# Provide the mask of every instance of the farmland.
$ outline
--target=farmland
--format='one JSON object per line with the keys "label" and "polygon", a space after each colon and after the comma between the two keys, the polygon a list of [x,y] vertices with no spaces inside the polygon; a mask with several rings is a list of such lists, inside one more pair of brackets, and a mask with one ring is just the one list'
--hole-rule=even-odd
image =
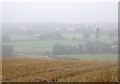
{"label": "farmland", "polygon": [[32,41],[22,42],[18,42],[8,43],[14,46],[16,48],[48,48],[53,46],[54,44],[59,43],[65,45],[69,45],[76,46],[80,44],[80,43],[84,43],[79,41],[63,40],[54,40],[52,41]]}
{"label": "farmland", "polygon": [[[11,41],[13,42],[5,43],[2,44],[7,44],[7,45],[9,44],[13,46],[15,48],[49,48],[54,47],[52,46],[58,43],[64,45],[76,46],[80,45],[84,45],[86,43],[84,42],[90,41],[94,43],[95,43],[95,35],[91,35],[90,38],[86,39],[84,39],[82,34],[70,33],[65,33],[67,34],[62,34],[62,36],[66,39],[62,40],[39,40],[38,37],[40,35],[36,34],[38,35],[34,34],[29,36],[28,35],[24,36],[18,36],[12,35],[11,37]],[[118,41],[118,38],[117,37],[113,38],[110,38],[106,35],[101,35],[101,42],[107,43],[109,44],[113,44],[113,43]],[[76,39],[73,39],[74,38]]]}
{"label": "farmland", "polygon": [[118,64],[115,62],[109,62],[91,61],[87,61],[63,60],[49,60],[33,59],[15,58],[3,58],[2,69],[3,73],[2,71],[3,78],[2,81],[5,82],[115,82],[119,80],[117,80],[118,72]]}
{"label": "farmland", "polygon": [[79,60],[91,61],[90,60],[92,61],[93,60],[99,60],[106,61],[117,62],[118,60],[118,55],[116,54],[101,54],[101,58],[100,59],[99,55],[87,54],[80,54],[76,55],[58,55],[59,58],[59,56],[64,58],[64,57],[68,58],[67,57],[75,58]]}
{"label": "farmland", "polygon": [[[88,39],[84,39],[82,35],[80,34],[74,34],[68,33],[70,34],[61,34],[63,35],[65,39],[59,40],[39,40],[38,37],[40,35],[26,36],[12,36],[11,39],[12,39],[11,42],[5,43],[2,44],[5,45],[12,45],[14,48],[14,57],[8,58],[3,57],[2,64],[2,77],[3,75],[2,81],[5,82],[114,82],[118,81],[118,55],[115,53],[102,53],[101,56],[103,57],[99,58],[98,52],[97,54],[93,53],[95,52],[87,54],[89,53],[79,54],[81,53],[75,54],[62,54],[56,55],[52,54],[53,50],[53,46],[58,43],[64,46],[68,46],[76,47],[76,49],[81,45],[85,46],[85,45],[87,41],[92,41],[90,42],[95,43],[95,36],[93,35]],[[117,37],[112,39],[111,39],[107,36],[103,35],[102,37],[101,35],[101,41],[108,44],[113,44],[117,41]]]}
{"label": "farmland", "polygon": [[[93,43],[95,43],[95,35],[91,35],[89,39],[84,39],[82,34],[74,33],[66,33],[61,35],[66,39],[60,40],[39,40],[38,38],[39,34],[34,34],[30,36],[26,35],[27,36],[18,36],[12,35],[11,38],[11,42],[7,43],[3,43],[4,45],[8,45],[9,44],[13,46],[14,48],[14,53],[15,57],[30,58],[38,58],[47,59],[51,58],[48,56],[51,55],[52,51],[53,51],[53,47],[54,45],[59,43],[60,44],[65,46],[67,45],[75,47],[79,47],[77,46],[81,45],[85,46],[85,42],[90,41]],[[100,59],[97,57],[95,57],[99,55],[95,55],[94,51],[92,54],[74,54],[60,55],[57,57],[70,58],[80,60],[87,60],[85,61],[91,60]],[[102,60],[105,61],[114,61],[114,62],[118,61],[118,55],[116,54],[107,53],[103,53],[102,56]],[[105,43],[111,44],[112,43],[117,42],[117,37],[116,37],[112,39],[110,38],[106,35],[101,35],[101,41]],[[74,40],[72,39],[75,38]]]}
{"label": "farmland", "polygon": [[2,30],[1,41],[1,53],[2,57],[1,64],[2,64],[0,72],[0,77],[3,82],[34,82],[75,82],[120,82],[118,70],[118,63],[120,62],[118,59],[119,44],[118,39],[118,24],[115,18],[115,11],[117,15],[116,9],[117,5],[109,3],[80,3],[73,0],[72,2],[70,1],[64,3],[63,1],[59,3],[54,2],[50,3],[45,2],[41,3],[29,3],[29,1],[25,3],[3,3],[2,6],[3,11],[2,12],[4,16],[3,19],[1,30]]}

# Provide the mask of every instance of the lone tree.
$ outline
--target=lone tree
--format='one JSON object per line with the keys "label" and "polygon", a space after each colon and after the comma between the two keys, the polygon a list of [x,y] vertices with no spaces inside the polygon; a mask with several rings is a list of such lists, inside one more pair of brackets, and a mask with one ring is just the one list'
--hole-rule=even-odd
{"label": "lone tree", "polygon": [[3,35],[2,38],[2,42],[10,42],[10,36],[7,35]]}
{"label": "lone tree", "polygon": [[2,57],[13,57],[14,56],[13,53],[14,50],[12,45],[2,45]]}

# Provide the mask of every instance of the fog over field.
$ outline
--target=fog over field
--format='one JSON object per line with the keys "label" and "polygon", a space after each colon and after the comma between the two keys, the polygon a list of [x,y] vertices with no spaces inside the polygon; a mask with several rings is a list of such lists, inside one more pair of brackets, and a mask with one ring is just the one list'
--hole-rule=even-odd
{"label": "fog over field", "polygon": [[1,25],[0,34],[2,34],[0,38],[0,47],[2,47],[1,51],[2,59],[2,75],[2,81],[5,82],[118,82],[118,23],[118,3],[114,2],[85,2],[73,1],[62,1],[58,2],[54,1],[42,2],[19,2],[21,3],[15,2],[4,2],[0,4],[2,11],[0,9],[0,14],[2,14],[2,20],[0,21]]}
{"label": "fog over field", "polygon": [[[3,16],[2,18],[3,24],[2,22],[2,27],[3,39],[2,37],[3,45],[3,55],[6,57],[30,57],[34,58],[34,57],[46,59],[46,58],[53,59],[68,59],[87,60],[87,58],[88,54],[94,56],[92,60],[96,60],[96,58],[98,58],[96,54],[102,54],[107,56],[111,53],[116,59],[113,61],[117,60],[117,42],[118,44],[117,33],[118,30],[117,25],[117,17],[118,19],[117,12],[117,4],[115,3],[94,3],[90,3],[64,2],[56,3],[58,2],[52,2],[48,3],[46,2],[43,2],[39,3],[3,3],[2,6],[2,12]],[[7,52],[6,48],[10,49],[8,54],[4,55],[4,52]],[[81,55],[85,56],[83,55],[87,54],[86,59],[82,59]],[[107,58],[102,60],[105,60],[111,61],[111,57],[109,60]],[[75,56],[78,55],[80,56]]]}

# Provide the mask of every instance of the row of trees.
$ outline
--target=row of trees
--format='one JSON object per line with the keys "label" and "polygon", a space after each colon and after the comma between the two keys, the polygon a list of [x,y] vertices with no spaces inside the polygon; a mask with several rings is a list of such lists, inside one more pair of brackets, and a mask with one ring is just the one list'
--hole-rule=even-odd
{"label": "row of trees", "polygon": [[99,48],[97,44],[96,46],[93,42],[86,42],[85,45],[80,45],[76,47],[70,46],[71,45],[64,46],[60,44],[57,44],[53,46],[53,49],[52,54],[56,55],[67,54],[87,54],[102,53],[117,53],[117,49],[119,48],[115,47],[111,47],[113,46],[111,44],[103,43],[100,44],[100,46]]}
{"label": "row of trees", "polygon": [[60,34],[58,33],[60,32],[55,32],[51,33],[45,34],[39,36],[39,40],[61,40],[65,38]]}
{"label": "row of trees", "polygon": [[[103,43],[99,44],[101,45],[99,49],[98,46],[91,42],[88,42],[84,45],[80,45],[76,47],[75,47],[68,45],[65,46],[60,44],[57,44],[53,46],[53,50],[52,53],[46,53],[48,56],[48,54],[51,55],[49,54],[54,55],[58,55],[73,54],[88,54],[103,53],[118,53],[118,46],[117,48],[114,44],[114,46],[110,44]],[[2,48],[2,56],[5,57],[14,57],[14,49],[12,45],[3,45]]]}
{"label": "row of trees", "polygon": [[[61,40],[66,39],[62,36],[63,35],[59,33],[61,32],[53,32],[51,33],[47,33],[46,35],[46,33],[39,36],[38,35],[38,40]],[[11,40],[10,36],[8,35],[3,35],[2,37],[2,41],[5,42],[10,42]],[[91,34],[90,32],[86,32],[86,34],[84,31],[83,35],[83,39],[86,40],[90,38]],[[113,38],[117,36],[115,33],[116,32],[110,32],[108,36],[112,39]],[[73,37],[72,40],[79,40],[81,39],[77,39],[76,37]],[[31,31],[32,32],[30,29],[29,32]]]}

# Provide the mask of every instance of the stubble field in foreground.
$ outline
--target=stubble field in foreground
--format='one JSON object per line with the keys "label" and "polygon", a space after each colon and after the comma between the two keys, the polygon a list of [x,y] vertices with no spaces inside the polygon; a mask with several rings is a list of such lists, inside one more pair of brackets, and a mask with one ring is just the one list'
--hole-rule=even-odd
{"label": "stubble field in foreground", "polygon": [[92,61],[88,61],[70,60],[48,60],[34,59],[16,58],[3,58],[2,63],[2,77],[3,75],[2,81],[5,82],[114,82],[118,81],[118,63],[116,62],[108,62]]}

